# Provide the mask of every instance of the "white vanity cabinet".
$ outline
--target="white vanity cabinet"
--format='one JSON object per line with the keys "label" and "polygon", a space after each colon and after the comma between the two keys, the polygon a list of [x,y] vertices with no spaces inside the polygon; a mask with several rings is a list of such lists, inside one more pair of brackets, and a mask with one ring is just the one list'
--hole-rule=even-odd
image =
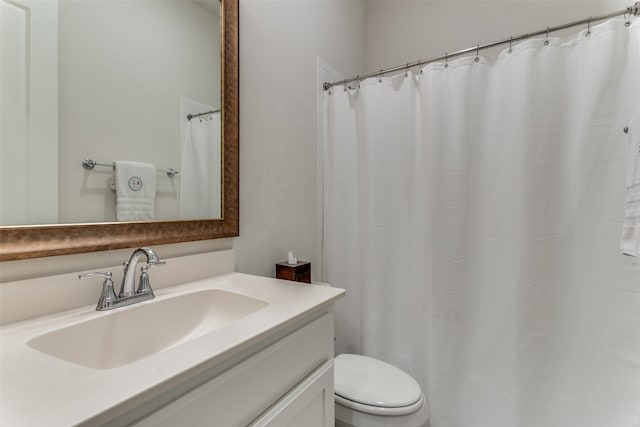
{"label": "white vanity cabinet", "polygon": [[[0,329],[0,395],[0,426],[90,427],[159,426],[182,427],[285,426],[308,427],[333,425],[333,339],[334,335],[333,304],[345,294],[344,290],[325,286],[309,285],[230,271],[156,289],[154,299],[109,311],[95,311],[95,303],[47,315],[43,312],[31,319],[2,325]],[[33,288],[51,297],[41,299],[48,303],[55,294],[48,289],[66,289],[62,286],[77,279],[79,272],[31,279],[26,282],[4,283],[0,290],[2,307],[21,306],[32,302]],[[221,262],[231,270],[234,259],[220,252],[169,260],[166,268],[177,278],[201,266]]]}
{"label": "white vanity cabinet", "polygon": [[224,427],[241,426],[272,427],[281,426],[328,427],[334,424],[333,376],[333,313],[325,312],[305,321],[301,321],[302,326],[282,338],[264,347],[264,343],[255,345],[260,350],[202,384],[194,388],[135,423],[138,427],[157,426],[167,427],[186,426],[209,426]]}

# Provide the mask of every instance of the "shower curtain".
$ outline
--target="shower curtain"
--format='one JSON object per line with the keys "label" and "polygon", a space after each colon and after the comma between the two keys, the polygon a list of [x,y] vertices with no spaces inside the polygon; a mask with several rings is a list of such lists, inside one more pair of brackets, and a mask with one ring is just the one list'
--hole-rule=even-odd
{"label": "shower curtain", "polygon": [[221,217],[221,134],[220,113],[215,113],[210,116],[192,119],[188,122],[183,149],[180,173],[181,184],[180,189],[180,219],[204,219]]}
{"label": "shower curtain", "polygon": [[355,91],[336,86],[325,94],[325,167],[324,280],[347,290],[347,297],[336,305],[336,353],[355,352],[379,358],[403,368],[421,383],[431,409],[431,427],[640,427],[640,262],[619,252],[630,136],[622,131],[640,111],[640,19],[628,27],[618,18],[567,37],[529,40],[502,52],[494,63],[473,57],[438,63],[394,77],[366,80]]}

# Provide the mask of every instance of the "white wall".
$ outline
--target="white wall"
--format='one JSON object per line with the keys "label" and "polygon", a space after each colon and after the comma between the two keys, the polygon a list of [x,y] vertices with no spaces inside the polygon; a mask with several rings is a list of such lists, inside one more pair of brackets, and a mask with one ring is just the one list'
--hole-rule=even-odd
{"label": "white wall", "polygon": [[240,214],[240,237],[235,240],[237,271],[269,276],[273,276],[276,262],[285,260],[288,251],[293,250],[299,260],[312,261],[312,277],[317,277],[316,255],[317,221],[316,166],[317,162],[316,129],[317,108],[316,57],[320,57],[339,71],[346,74],[360,73],[364,66],[364,3],[353,1],[271,1],[241,0],[240,5]]}
{"label": "white wall", "polygon": [[[119,249],[110,251],[90,252],[79,254],[48,257],[25,260],[0,262],[0,285],[5,282],[9,282],[34,278],[45,276],[92,270],[101,271],[105,266],[120,265],[130,257],[133,249]],[[225,250],[233,248],[233,239],[226,239],[209,240],[185,243],[161,245],[152,246],[162,260],[169,258]],[[163,275],[162,270],[159,269],[149,275]],[[121,274],[123,270],[111,272],[115,275]],[[83,282],[78,281],[77,286],[85,286]]]}
{"label": "white wall", "polygon": [[634,1],[593,1],[581,0],[563,1],[549,0],[527,1],[522,0],[506,1],[428,1],[387,0],[383,1],[368,1],[366,8],[366,69],[370,72],[436,56],[538,30],[624,9]]}
{"label": "white wall", "polygon": [[[81,167],[81,160],[90,156],[97,162],[109,164],[116,160],[133,160],[151,163],[162,169],[181,169],[181,119],[181,97],[220,108],[220,74],[219,15],[191,1],[89,1],[65,0],[60,3],[60,148],[59,153],[60,223],[116,221],[115,195],[110,188],[112,169],[97,167],[90,172]],[[166,220],[179,218],[179,202],[180,174],[172,179],[159,172],[157,176],[156,219]]]}

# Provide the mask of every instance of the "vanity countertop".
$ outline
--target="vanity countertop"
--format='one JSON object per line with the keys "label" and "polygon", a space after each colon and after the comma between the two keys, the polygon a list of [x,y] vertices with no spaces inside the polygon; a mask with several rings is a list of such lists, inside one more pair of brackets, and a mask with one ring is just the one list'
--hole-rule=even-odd
{"label": "vanity countertop", "polygon": [[107,316],[115,311],[97,312],[94,305],[4,326],[0,330],[0,424],[8,426],[67,426],[81,424],[100,415],[104,420],[120,415],[125,409],[145,400],[150,390],[158,392],[180,383],[217,364],[230,359],[258,342],[278,333],[310,313],[322,310],[344,295],[344,290],[323,286],[309,285],[238,273],[230,273],[157,290],[155,299],[116,310],[134,310],[139,306],[202,290],[219,289],[267,301],[267,306],[241,319],[193,339],[123,366],[107,369],[93,369],[50,356],[27,345],[31,339],[55,330],[103,316]]}

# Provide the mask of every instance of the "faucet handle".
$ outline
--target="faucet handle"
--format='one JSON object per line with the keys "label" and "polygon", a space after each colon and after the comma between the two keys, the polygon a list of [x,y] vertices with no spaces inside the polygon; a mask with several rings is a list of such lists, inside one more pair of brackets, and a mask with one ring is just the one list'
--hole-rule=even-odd
{"label": "faucet handle", "polygon": [[138,288],[136,292],[138,294],[147,294],[149,293],[153,295],[153,291],[150,284],[148,272],[149,268],[156,265],[165,265],[166,262],[157,261],[149,263],[141,266],[141,271]]}
{"label": "faucet handle", "polygon": [[96,276],[100,276],[105,278],[107,280],[111,280],[112,278],[112,273],[110,272],[91,272],[89,273],[85,273],[78,275],[79,279],[83,279]]}
{"label": "faucet handle", "polygon": [[104,279],[101,295],[97,304],[96,309],[100,311],[110,309],[112,305],[117,299],[113,288],[112,273],[110,272],[91,272],[78,275],[79,279],[83,279],[96,276],[103,277]]}

